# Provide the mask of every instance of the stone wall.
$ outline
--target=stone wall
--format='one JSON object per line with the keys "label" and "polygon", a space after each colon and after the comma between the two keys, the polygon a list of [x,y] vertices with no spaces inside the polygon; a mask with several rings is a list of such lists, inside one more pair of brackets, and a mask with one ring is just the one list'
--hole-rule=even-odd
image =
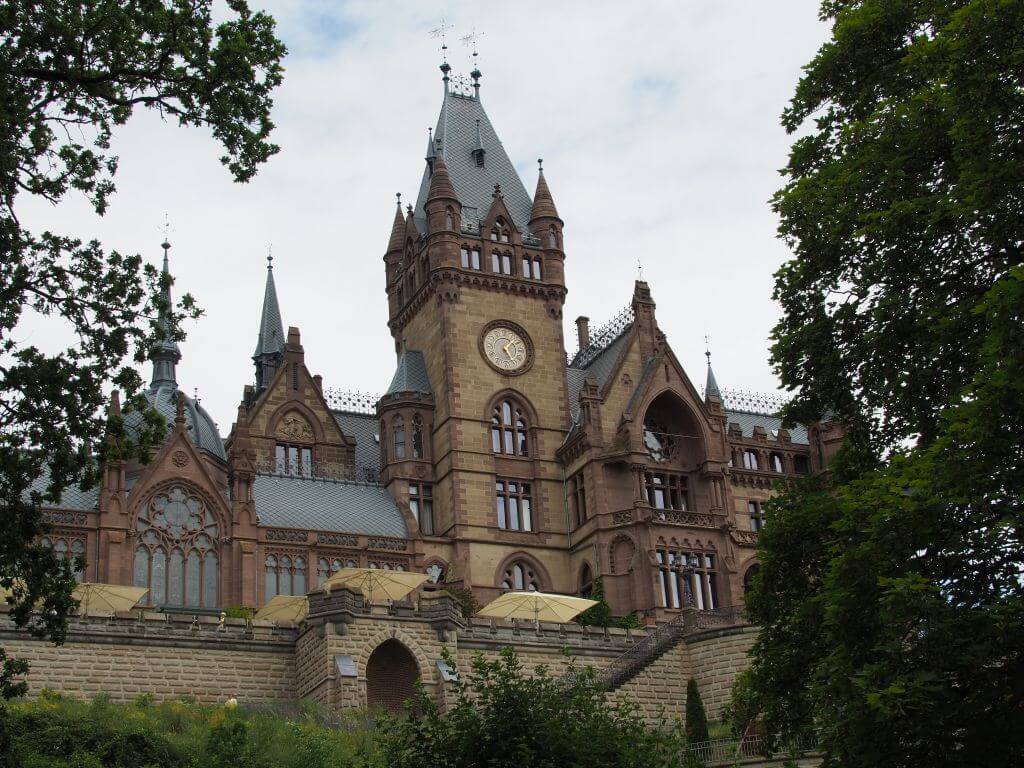
{"label": "stone wall", "polygon": [[[397,640],[412,654],[428,693],[441,703],[449,699],[452,685],[443,681],[437,664],[447,647],[462,675],[468,674],[476,653],[494,660],[505,646],[515,648],[527,672],[542,664],[556,677],[564,674],[571,664],[594,667],[599,672],[645,635],[641,632],[591,629],[570,625],[494,622],[478,619],[462,621],[448,597],[423,598],[418,611],[366,614],[358,597],[338,590],[328,598],[311,595],[311,614],[300,627],[228,619],[222,624],[214,618],[151,613],[71,620],[67,643],[59,648],[16,631],[7,616],[0,612],[0,643],[10,654],[30,660],[29,693],[34,696],[44,687],[74,696],[91,697],[102,692],[121,702],[145,693],[159,700],[190,696],[201,702],[215,703],[234,697],[244,703],[277,703],[305,699],[342,708],[364,707],[367,700],[367,667],[372,652],[387,640]],[[685,715],[685,687],[691,677],[697,680],[710,718],[717,718],[728,700],[733,676],[747,664],[747,653],[757,631],[746,625],[705,631],[684,639],[611,694],[611,699],[635,704],[650,723],[667,725]],[[337,661],[346,655],[354,662],[355,675],[342,674]]]}

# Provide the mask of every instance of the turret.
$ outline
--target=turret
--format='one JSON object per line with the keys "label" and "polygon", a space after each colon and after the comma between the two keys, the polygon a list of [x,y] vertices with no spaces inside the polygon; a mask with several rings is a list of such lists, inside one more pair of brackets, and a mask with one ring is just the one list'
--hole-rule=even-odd
{"label": "turret", "polygon": [[531,231],[540,238],[544,248],[550,250],[562,250],[562,233],[563,223],[559,216],[543,172],[542,160],[538,159],[539,173],[529,223]]}
{"label": "turret", "polygon": [[272,256],[268,255],[267,260],[268,264],[264,299],[261,315],[258,339],[253,358],[256,371],[256,391],[257,395],[269,385],[282,361],[285,341],[282,322],[272,270]]}
{"label": "turret", "polygon": [[457,232],[460,224],[461,206],[452,183],[443,154],[438,154],[434,160],[433,171],[426,200],[424,205],[427,219],[427,230],[428,234],[441,231],[450,231]]}
{"label": "turret", "polygon": [[177,343],[174,339],[171,320],[172,300],[170,287],[173,280],[170,275],[168,253],[171,245],[165,240],[161,246],[164,252],[161,279],[162,284],[160,305],[156,325],[158,337],[151,346],[149,356],[153,364],[150,389],[155,390],[162,386],[176,386],[176,364],[181,360],[181,353]]}

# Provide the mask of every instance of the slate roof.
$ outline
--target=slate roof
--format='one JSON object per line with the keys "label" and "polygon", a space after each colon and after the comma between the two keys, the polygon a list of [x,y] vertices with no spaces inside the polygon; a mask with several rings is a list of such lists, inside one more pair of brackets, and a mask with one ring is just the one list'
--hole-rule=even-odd
{"label": "slate roof", "polygon": [[380,485],[355,482],[273,475],[257,474],[254,481],[253,492],[259,525],[265,526],[406,538],[408,534],[404,518],[391,496]]}
{"label": "slate roof", "polygon": [[285,342],[282,320],[273,275],[272,266],[268,266],[264,300],[261,314],[259,334],[256,348],[253,357],[275,354],[283,350]]}
{"label": "slate roof", "polygon": [[419,350],[406,349],[401,352],[393,379],[385,394],[389,395],[401,392],[416,392],[428,394],[433,394],[423,355]]}
{"label": "slate roof", "polygon": [[[485,219],[493,201],[492,197],[495,183],[501,184],[504,201],[515,226],[522,232],[527,232],[532,208],[532,201],[492,125],[478,97],[446,91],[434,135],[435,142],[439,142],[442,154],[458,198],[463,208],[463,221]],[[425,232],[425,207],[430,184],[430,171],[428,165],[424,170],[414,211],[417,226]],[[477,120],[479,120],[480,140],[485,151],[483,167],[478,166],[472,154],[477,145]]]}
{"label": "slate roof", "polygon": [[[189,397],[185,395],[185,418],[189,438],[196,447],[226,463],[226,452],[216,424],[208,412]],[[144,394],[149,402],[164,418],[169,428],[174,422],[176,415],[176,395],[179,389],[175,383],[159,383],[149,388]],[[130,412],[125,417],[125,427],[130,430],[141,424],[141,415],[137,412]]]}
{"label": "slate roof", "polygon": [[[40,505],[44,509],[89,511],[97,509],[100,491],[98,486],[84,492],[75,485],[64,489],[60,503],[44,502]],[[37,491],[45,494],[49,480],[49,473],[45,472],[30,485],[30,491]],[[27,495],[23,500],[28,501]]]}
{"label": "slate roof", "polygon": [[[739,424],[744,437],[752,437],[755,426],[763,426],[770,438],[774,432],[782,427],[782,419],[774,416],[741,411],[725,410],[726,422]],[[792,444],[809,445],[807,430],[805,425],[795,425],[789,430]]]}
{"label": "slate roof", "polygon": [[577,419],[579,394],[586,378],[592,375],[597,381],[599,387],[603,387],[613,372],[616,363],[622,351],[631,337],[631,323],[602,350],[586,359],[586,363],[582,365],[570,366],[567,370],[567,379],[570,407],[573,420]]}
{"label": "slate roof", "polygon": [[344,434],[356,441],[355,454],[354,458],[357,477],[364,478],[369,477],[376,478],[380,470],[379,424],[375,415],[338,411],[332,411],[333,416]]}

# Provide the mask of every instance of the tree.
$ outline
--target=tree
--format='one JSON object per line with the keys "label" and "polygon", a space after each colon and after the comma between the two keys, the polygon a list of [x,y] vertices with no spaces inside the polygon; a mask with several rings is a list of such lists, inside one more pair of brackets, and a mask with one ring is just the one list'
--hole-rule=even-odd
{"label": "tree", "polygon": [[1020,493],[1024,485],[1024,184],[1024,4],[1018,0],[830,0],[822,5],[821,18],[833,21],[832,35],[808,66],[782,119],[788,131],[806,130],[792,145],[785,186],[772,201],[794,256],[776,275],[775,294],[785,313],[774,331],[773,362],[786,387],[796,392],[786,417],[811,423],[829,412],[850,431],[833,471],[782,494],[769,505],[773,524],[760,536],[762,570],[748,601],[749,615],[763,627],[754,648],[750,684],[767,733],[792,739],[816,728],[829,766],[1010,765],[1024,760],[1024,515]]}
{"label": "tree", "polygon": [[689,678],[687,685],[685,719],[685,725],[687,740],[691,743],[705,742],[710,740],[707,717],[704,705],[695,679]]}
{"label": "tree", "polygon": [[[227,20],[213,25],[209,0],[80,0],[15,0],[0,7],[0,382],[0,585],[12,591],[14,621],[37,635],[63,641],[73,579],[71,566],[34,543],[46,528],[39,505],[58,501],[66,487],[96,485],[100,460],[130,453],[144,460],[163,433],[162,422],[140,396],[141,380],[131,363],[143,361],[148,342],[165,335],[180,339],[179,320],[198,314],[189,296],[171,308],[159,297],[167,285],[137,256],[104,251],[98,241],[87,242],[49,231],[35,234],[23,228],[15,210],[18,197],[29,194],[56,204],[73,191],[83,193],[101,216],[113,192],[118,159],[108,152],[114,129],[127,121],[137,107],[152,109],[182,125],[207,126],[224,147],[223,162],[237,181],[247,181],[278,148],[269,141],[271,92],[281,81],[284,46],[275,36],[273,18],[250,11],[244,0],[228,0]],[[41,316],[58,319],[73,335],[76,343],[54,354],[31,345],[22,330]],[[122,418],[103,418],[104,391],[111,385],[124,392],[126,409],[145,410],[144,426],[126,435]],[[25,665],[3,656],[0,692],[6,698],[22,689],[11,680]],[[169,323],[155,323],[162,309]]]}
{"label": "tree", "polygon": [[[648,728],[628,703],[610,704],[592,669],[571,667],[572,674],[560,680],[552,677],[543,665],[527,676],[513,648],[504,648],[498,658],[490,661],[479,655],[474,659],[471,671],[454,684],[453,699],[444,713],[420,685],[416,698],[407,703],[407,716],[381,725],[383,763],[398,768],[417,768],[428,765],[443,768],[474,768],[478,766],[580,767],[679,766],[684,744],[672,731]],[[446,653],[447,663],[455,669],[455,661]]]}

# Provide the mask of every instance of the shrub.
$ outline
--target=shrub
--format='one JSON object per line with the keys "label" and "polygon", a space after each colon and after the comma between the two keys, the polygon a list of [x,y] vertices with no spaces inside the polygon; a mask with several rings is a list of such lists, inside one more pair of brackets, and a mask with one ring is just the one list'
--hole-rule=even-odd
{"label": "shrub", "polygon": [[685,727],[687,739],[690,743],[704,742],[709,740],[708,722],[704,705],[695,679],[690,678],[687,684],[687,692],[685,718]]}

